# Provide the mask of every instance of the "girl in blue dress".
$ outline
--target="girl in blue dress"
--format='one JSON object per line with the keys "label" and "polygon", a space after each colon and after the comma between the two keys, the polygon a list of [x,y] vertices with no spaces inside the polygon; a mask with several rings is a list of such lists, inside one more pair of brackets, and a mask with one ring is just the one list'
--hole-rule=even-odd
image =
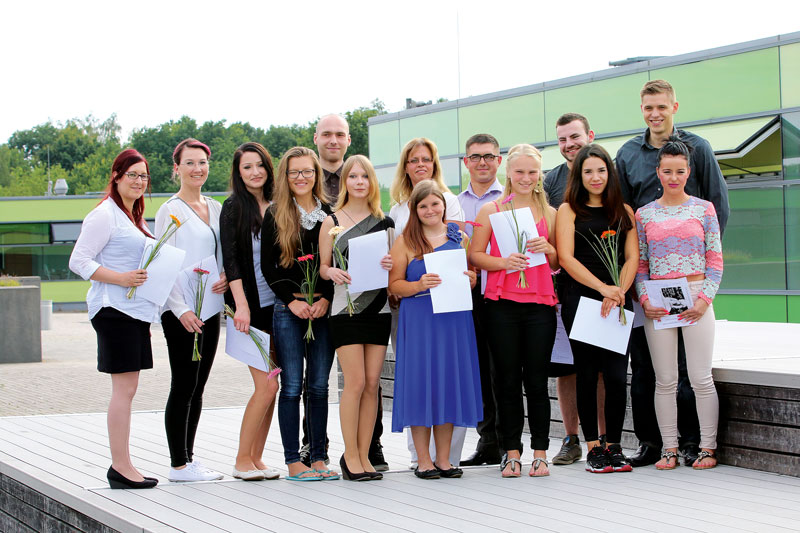
{"label": "girl in blue dress", "polygon": [[[471,312],[467,311],[434,314],[429,289],[440,284],[441,280],[437,273],[426,273],[423,257],[425,253],[466,247],[466,237],[456,225],[444,223],[446,203],[443,195],[434,182],[426,180],[416,184],[409,200],[410,216],[407,224],[391,251],[393,265],[389,278],[389,291],[402,297],[399,315],[392,428],[393,432],[402,432],[405,427],[410,427],[418,457],[418,466],[414,471],[419,478],[459,477],[464,473],[448,461],[453,426],[475,427],[483,415],[476,342]],[[438,465],[432,461],[429,450],[432,427]],[[476,280],[474,272],[466,271],[472,286]]]}

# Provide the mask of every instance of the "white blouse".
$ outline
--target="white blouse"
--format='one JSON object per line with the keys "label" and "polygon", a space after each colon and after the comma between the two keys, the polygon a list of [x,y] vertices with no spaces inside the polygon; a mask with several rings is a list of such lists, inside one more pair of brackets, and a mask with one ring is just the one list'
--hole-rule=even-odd
{"label": "white blouse", "polygon": [[[206,223],[188,204],[175,194],[161,206],[156,214],[155,226],[156,238],[160,237],[166,230],[171,220],[169,215],[174,215],[181,223],[180,228],[165,243],[187,251],[181,269],[185,269],[211,255],[215,255],[217,259],[217,267],[222,273],[222,260],[221,247],[219,239],[219,217],[222,205],[217,201],[209,197],[204,197],[207,203],[210,223]],[[191,305],[185,302],[179,283],[176,281],[164,307],[169,310],[178,318],[188,311],[192,310]]]}
{"label": "white blouse", "polygon": [[[408,221],[410,214],[408,200],[400,204],[395,204],[391,209],[389,215],[395,223],[395,231],[397,235],[402,234],[404,228]],[[457,196],[447,190],[443,194],[446,204],[446,210],[445,219],[450,220],[464,222],[466,218],[458,200]]]}
{"label": "white blouse", "polygon": [[[120,273],[138,269],[143,254],[146,237],[111,198],[107,198],[87,215],[82,224],[81,231],[70,258],[69,268],[85,280],[89,280],[96,270],[101,266]],[[156,323],[160,322],[160,311],[157,305],[142,298],[127,299],[128,287],[91,280],[91,286],[87,294],[87,303],[90,320],[102,307],[111,307],[136,319],[147,322]],[[149,230],[143,220],[144,227]]]}

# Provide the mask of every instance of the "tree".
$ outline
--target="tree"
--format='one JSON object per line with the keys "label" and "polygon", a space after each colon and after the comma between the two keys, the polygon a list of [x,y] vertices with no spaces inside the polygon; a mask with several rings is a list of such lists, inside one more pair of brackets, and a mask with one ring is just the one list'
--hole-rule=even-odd
{"label": "tree", "polygon": [[70,175],[68,182],[70,188],[69,193],[78,195],[90,192],[100,192],[104,190],[108,184],[113,163],[114,160],[122,149],[116,141],[110,141],[97,150],[83,161],[75,166]]}
{"label": "tree", "polygon": [[348,111],[344,114],[349,124],[351,139],[351,144],[347,154],[351,155],[360,154],[369,157],[368,118],[387,113],[383,102],[376,98],[369,107],[360,107],[352,111]]}
{"label": "tree", "polygon": [[11,185],[12,171],[16,168],[22,167],[29,168],[30,166],[25,157],[24,152],[17,148],[11,147],[7,145],[0,145],[0,187]]}
{"label": "tree", "polygon": [[[39,164],[32,168],[17,167],[13,170],[11,184],[6,187],[0,187],[0,196],[43,196],[47,190],[48,184],[48,176],[46,164]],[[57,165],[50,168],[50,176],[53,183],[62,178],[69,181],[69,173]]]}

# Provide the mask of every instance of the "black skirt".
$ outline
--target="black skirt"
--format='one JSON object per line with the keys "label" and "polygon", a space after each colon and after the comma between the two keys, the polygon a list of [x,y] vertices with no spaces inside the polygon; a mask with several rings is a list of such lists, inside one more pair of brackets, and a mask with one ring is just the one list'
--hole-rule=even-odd
{"label": "black skirt", "polygon": [[118,373],[131,372],[153,368],[153,361],[150,330],[150,323],[136,319],[111,307],[104,307],[91,319],[91,323],[97,334],[98,352],[98,371],[111,374]]}
{"label": "black skirt", "polygon": [[346,345],[359,344],[367,344],[387,346],[391,331],[391,313],[365,314],[354,314],[352,317],[345,313],[329,317],[329,328],[334,350]]}

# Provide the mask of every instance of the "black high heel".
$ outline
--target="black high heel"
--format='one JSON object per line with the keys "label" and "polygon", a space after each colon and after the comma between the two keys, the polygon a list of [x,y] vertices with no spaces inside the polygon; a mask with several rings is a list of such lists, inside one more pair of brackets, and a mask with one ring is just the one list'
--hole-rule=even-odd
{"label": "black high heel", "polygon": [[372,479],[371,473],[365,472],[354,473],[349,470],[346,463],[344,456],[341,456],[339,463],[342,471],[342,476],[344,480],[355,481],[366,481]]}
{"label": "black high heel", "polygon": [[154,478],[146,478],[142,481],[139,482],[130,480],[118,472],[112,466],[108,468],[107,477],[109,484],[112,489],[142,489],[153,488],[158,484],[158,480]]}

